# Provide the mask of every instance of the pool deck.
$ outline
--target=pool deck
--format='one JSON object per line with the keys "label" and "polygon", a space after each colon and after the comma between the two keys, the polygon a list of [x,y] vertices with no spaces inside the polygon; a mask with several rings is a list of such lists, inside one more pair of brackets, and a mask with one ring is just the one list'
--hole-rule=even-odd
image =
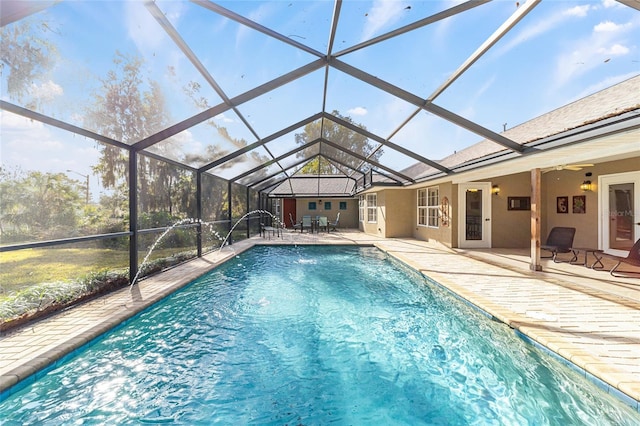
{"label": "pool deck", "polygon": [[615,278],[608,273],[613,261],[605,259],[605,270],[593,270],[580,265],[542,261],[543,272],[530,272],[528,250],[502,249],[473,250],[451,249],[437,243],[404,238],[385,239],[355,231],[342,230],[328,234],[304,234],[287,232],[280,238],[254,237],[191,261],[140,282],[133,286],[85,303],[23,327],[0,335],[0,391],[11,392],[12,386],[23,380],[25,384],[33,381],[41,370],[221,263],[256,245],[271,244],[341,244],[374,245],[440,284],[493,317],[521,333],[523,338],[548,350],[606,390],[640,411],[640,278]]}

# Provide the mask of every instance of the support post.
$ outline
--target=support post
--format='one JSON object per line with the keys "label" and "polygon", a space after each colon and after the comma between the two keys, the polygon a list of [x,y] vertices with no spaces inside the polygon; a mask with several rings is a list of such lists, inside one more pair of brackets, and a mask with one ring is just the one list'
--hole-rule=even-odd
{"label": "support post", "polygon": [[[231,232],[231,229],[233,225],[232,220],[232,182],[228,180],[228,192],[227,196],[228,200],[228,232]],[[228,243],[231,244],[233,243],[233,235],[230,234],[228,239]]]}
{"label": "support post", "polygon": [[129,282],[132,283],[136,276],[138,271],[138,237],[137,227],[138,212],[137,169],[137,153],[134,149],[130,149],[129,152],[129,226],[130,233],[129,252]]}
{"label": "support post", "polygon": [[530,269],[534,271],[541,271],[542,269],[540,262],[540,227],[541,205],[541,173],[539,168],[531,169],[531,256]]}
{"label": "support post", "polygon": [[[248,213],[251,211],[250,200],[250,190],[248,186],[246,188],[246,213]],[[250,238],[250,218],[251,217],[247,216],[246,221],[246,239]]]}
{"label": "support post", "polygon": [[196,173],[196,218],[198,222],[197,229],[197,234],[196,238],[197,244],[197,257],[202,257],[202,174],[199,170]]}

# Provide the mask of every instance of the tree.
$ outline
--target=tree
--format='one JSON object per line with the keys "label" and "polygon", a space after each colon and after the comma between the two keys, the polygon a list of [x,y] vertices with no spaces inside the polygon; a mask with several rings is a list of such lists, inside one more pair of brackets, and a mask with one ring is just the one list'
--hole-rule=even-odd
{"label": "tree", "polygon": [[0,220],[2,224],[3,239],[8,235],[15,240],[36,239],[45,239],[67,237],[78,227],[78,213],[84,205],[83,191],[78,187],[77,182],[62,173],[44,173],[36,171],[31,171],[25,175],[7,173],[4,169],[0,175],[0,195],[2,199],[0,206]]}
{"label": "tree", "polygon": [[[117,52],[114,61],[115,68],[109,71],[103,80],[101,90],[94,95],[94,102],[86,116],[86,125],[101,134],[127,144],[132,144],[168,126],[169,119],[164,96],[157,82],[143,78],[142,71],[143,62],[140,58],[127,56]],[[185,200],[192,198],[194,193],[191,172],[141,154],[138,158],[138,199],[141,212],[164,211],[174,214],[176,205],[182,207]],[[93,171],[99,174],[105,188],[128,188],[127,180],[129,163],[127,151],[109,144],[103,144],[101,150],[101,156]],[[193,201],[186,209],[178,208],[183,216],[193,209]],[[163,149],[179,149],[173,146],[160,148],[161,154]]]}
{"label": "tree", "polygon": [[[331,120],[325,119],[309,123],[304,128],[304,132],[295,135],[295,140],[298,145],[305,145],[313,142],[319,137],[337,144],[347,150],[366,157],[370,155],[372,160],[377,161],[383,153],[381,149],[374,152],[376,146],[370,142],[368,138],[360,133],[351,130]],[[355,169],[360,165],[361,160],[344,151],[324,145],[321,154],[326,154],[328,158],[334,159]],[[328,174],[341,173],[340,169],[328,161],[320,161],[318,157],[307,164],[301,169],[305,172]],[[316,148],[306,148],[295,155],[301,158],[307,158],[317,153]],[[366,130],[366,127],[360,124],[355,124],[350,117],[342,116],[339,112],[334,110],[332,115]],[[361,169],[369,169],[366,165]]]}
{"label": "tree", "polygon": [[33,92],[33,88],[49,71],[57,61],[58,52],[45,33],[53,31],[46,21],[37,22],[33,20],[24,19],[19,22],[5,26],[0,29],[0,71],[7,76],[7,93],[10,98],[22,102],[28,95],[32,96],[26,103],[27,108],[34,109],[38,100]]}

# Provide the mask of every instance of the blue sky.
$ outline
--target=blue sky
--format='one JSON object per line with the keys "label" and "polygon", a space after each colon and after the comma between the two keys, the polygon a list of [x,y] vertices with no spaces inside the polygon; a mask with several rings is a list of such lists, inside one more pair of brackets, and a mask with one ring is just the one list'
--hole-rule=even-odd
{"label": "blue sky", "polygon": [[[640,12],[613,1],[549,1],[543,1],[435,100],[436,104],[496,132],[502,131],[640,73]],[[81,127],[93,92],[97,91],[117,51],[145,59],[145,76],[161,84],[173,125],[199,112],[181,90],[186,81],[198,82],[209,105],[218,105],[222,100],[140,1],[62,2],[29,18],[46,20],[52,29],[44,35],[57,45],[61,55],[52,72],[32,85],[30,99],[39,101],[38,111]],[[520,5],[514,1],[495,1],[458,15],[338,58],[421,98],[429,97]],[[230,99],[314,60],[314,56],[188,2],[158,1],[156,5]],[[87,175],[99,156],[95,142],[2,111],[2,146],[0,157],[4,166],[60,172],[70,169]],[[325,55],[333,10],[332,1],[284,1],[270,2],[234,1],[220,4]],[[329,70],[326,111],[338,110],[386,139],[406,120],[416,107],[336,70]],[[343,1],[333,53],[461,3],[450,1]],[[322,109],[324,68],[237,108],[261,139]],[[436,161],[483,138],[422,111],[390,140]],[[153,148],[170,157],[184,151],[196,154],[212,143],[233,151],[234,146],[203,123]],[[216,125],[225,127],[234,138],[254,142],[255,136],[231,110],[215,118]],[[408,166],[414,161],[387,148],[380,162],[397,170]],[[292,133],[268,145],[276,156],[295,147]],[[227,178],[255,166],[248,161],[225,173]],[[2,99],[21,105],[6,96],[6,73],[2,73]]]}

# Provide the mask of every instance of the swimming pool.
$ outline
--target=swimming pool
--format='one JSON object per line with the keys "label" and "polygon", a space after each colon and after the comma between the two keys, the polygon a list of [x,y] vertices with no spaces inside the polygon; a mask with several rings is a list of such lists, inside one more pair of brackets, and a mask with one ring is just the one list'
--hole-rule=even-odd
{"label": "swimming pool", "polygon": [[517,337],[508,327],[489,318],[385,255],[373,247],[257,247],[235,258],[109,333],[35,382],[0,402],[0,416],[6,424],[128,424],[172,422],[184,424],[466,424],[639,425],[638,413],[605,393],[579,375]]}

